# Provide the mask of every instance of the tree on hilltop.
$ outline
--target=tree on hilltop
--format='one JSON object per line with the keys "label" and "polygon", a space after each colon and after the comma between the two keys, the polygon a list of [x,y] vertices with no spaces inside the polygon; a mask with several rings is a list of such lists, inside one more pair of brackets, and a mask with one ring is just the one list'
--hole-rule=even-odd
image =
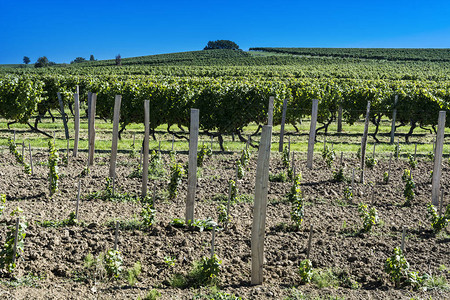
{"label": "tree on hilltop", "polygon": [[92,53],[90,56],[90,61],[95,61],[94,55]]}
{"label": "tree on hilltop", "polygon": [[71,60],[71,64],[75,63],[79,63],[87,61],[86,60],[86,59],[82,57],[79,57],[75,58],[72,62]]}
{"label": "tree on hilltop", "polygon": [[46,56],[42,56],[44,57],[39,57],[37,60],[37,61],[34,66],[36,67],[34,68],[37,68],[49,66],[50,62]]}
{"label": "tree on hilltop", "polygon": [[122,61],[121,56],[122,55],[118,54],[115,59],[115,61],[116,65],[120,66],[122,65]]}
{"label": "tree on hilltop", "polygon": [[204,49],[205,50],[220,49],[224,49],[239,50],[239,46],[236,43],[229,40],[219,40],[215,41],[209,41]]}
{"label": "tree on hilltop", "polygon": [[23,63],[25,64],[29,64],[31,61],[29,57],[25,56],[23,58]]}

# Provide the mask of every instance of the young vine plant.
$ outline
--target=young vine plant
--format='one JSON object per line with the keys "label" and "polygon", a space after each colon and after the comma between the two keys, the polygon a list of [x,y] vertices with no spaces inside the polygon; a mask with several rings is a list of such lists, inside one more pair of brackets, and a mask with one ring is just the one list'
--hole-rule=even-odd
{"label": "young vine plant", "polygon": [[438,216],[437,210],[432,204],[428,204],[427,207],[428,215],[431,222],[431,226],[433,230],[434,233],[438,233],[448,225],[450,221],[450,205],[447,205],[445,212],[442,216]]}
{"label": "young vine plant", "polygon": [[19,217],[19,223],[17,237],[18,237],[15,256],[13,260],[14,252],[14,247],[16,231],[16,224],[7,227],[6,240],[0,252],[0,269],[4,269],[9,273],[13,272],[17,265],[17,260],[21,255],[24,251],[24,240],[26,235],[25,231],[27,227],[24,216],[19,216],[23,211],[19,208],[17,208],[11,212],[10,217]]}
{"label": "young vine plant", "polygon": [[169,199],[172,200],[176,198],[178,191],[178,186],[181,182],[183,174],[184,174],[184,170],[181,164],[177,163],[175,163],[171,166],[170,171],[171,175],[170,180],[169,187],[168,185],[169,195]]}
{"label": "young vine plant", "polygon": [[59,177],[58,172],[58,166],[59,156],[54,143],[53,140],[49,140],[48,144],[49,152],[48,162],[49,170],[49,172],[50,194],[53,195],[58,189],[58,181]]}
{"label": "young vine plant", "polygon": [[17,150],[16,144],[14,143],[13,139],[10,138],[8,141],[9,149],[11,154],[15,156],[16,161],[24,167],[24,172],[27,174],[31,174],[31,169],[30,165],[25,162],[23,156]]}

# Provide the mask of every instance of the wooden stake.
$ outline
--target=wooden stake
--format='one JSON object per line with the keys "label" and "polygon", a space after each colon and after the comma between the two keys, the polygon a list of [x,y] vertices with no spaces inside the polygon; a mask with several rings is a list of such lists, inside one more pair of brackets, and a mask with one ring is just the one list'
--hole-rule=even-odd
{"label": "wooden stake", "polygon": [[441,193],[441,197],[439,205],[439,217],[442,217],[443,202],[444,198],[444,191],[442,188]]}
{"label": "wooden stake", "polygon": [[69,156],[70,150],[69,152],[70,144],[70,139],[67,139],[67,165],[69,162]]}
{"label": "wooden stake", "polygon": [[80,109],[79,94],[77,93],[75,94],[74,95],[74,132],[75,130],[74,142],[73,157],[77,157],[78,153],[79,136],[80,124]]}
{"label": "wooden stake", "polygon": [[195,199],[197,180],[197,159],[198,145],[199,123],[199,109],[191,109],[190,123],[189,142],[189,157],[188,180],[188,188],[186,202],[186,208],[185,221],[187,225],[190,221],[194,221],[194,209]]}
{"label": "wooden stake", "polygon": [[252,263],[251,278],[251,284],[262,284],[263,280],[264,247],[265,227],[267,203],[269,168],[272,126],[263,126],[258,156],[256,173],[255,192],[251,241],[251,259]]}
{"label": "wooden stake", "polygon": [[354,197],[356,195],[354,186],[355,180],[355,170],[353,167],[352,172],[352,179],[351,183],[352,193]]}
{"label": "wooden stake", "polygon": [[17,216],[16,220],[15,235],[14,240],[13,253],[12,260],[12,264],[15,264],[16,255],[17,251],[18,236],[19,228],[19,219]]}
{"label": "wooden stake", "polygon": [[94,93],[92,93],[91,98],[91,104],[89,122],[90,126],[89,147],[89,157],[88,162],[89,160],[89,165],[93,165],[94,163],[95,143],[95,123],[96,103],[97,95]]}
{"label": "wooden stake", "polygon": [[274,98],[275,97],[271,96],[269,98],[268,116],[268,121],[267,125],[272,126],[273,124],[273,118],[274,102]]}
{"label": "wooden stake", "polygon": [[232,185],[230,181],[229,185],[229,189],[227,205],[227,217],[226,222],[224,228],[226,232],[228,229],[228,225],[230,218],[230,206],[232,191]]}
{"label": "wooden stake", "polygon": [[370,101],[368,101],[366,115],[365,122],[364,131],[361,143],[361,164],[360,169],[361,167],[361,173],[360,182],[364,184],[364,178],[365,160],[366,150],[368,131],[369,124],[370,108]]}
{"label": "wooden stake", "polygon": [[22,158],[24,158],[24,153],[25,149],[24,151],[25,147],[25,144],[23,140],[22,145]]}
{"label": "wooden stake", "polygon": [[122,96],[120,95],[116,95],[115,98],[114,110],[113,123],[113,134],[112,138],[111,155],[110,160],[109,177],[115,177],[116,161],[117,157],[118,137],[119,126],[120,112],[121,102]]}
{"label": "wooden stake", "polygon": [[175,138],[173,134],[172,136],[172,150],[171,150],[173,153],[174,149],[174,142]]}
{"label": "wooden stake", "polygon": [[288,99],[284,99],[283,104],[282,116],[280,133],[279,148],[279,152],[283,152],[283,145],[284,133],[286,116],[287,104]]}
{"label": "wooden stake", "polygon": [[415,145],[414,159],[414,161],[416,161],[417,149],[417,142]]}
{"label": "wooden stake", "polygon": [[29,142],[29,155],[30,163],[31,171],[31,175],[34,175],[33,165],[32,158],[32,154],[31,145]]}
{"label": "wooden stake", "polygon": [[114,250],[117,250],[118,244],[118,237],[119,225],[119,221],[116,221],[115,231],[115,235]]}
{"label": "wooden stake", "polygon": [[211,260],[214,256],[214,251],[215,237],[216,225],[213,225],[212,235],[211,242]]}
{"label": "wooden stake", "polygon": [[149,100],[144,100],[144,115],[145,113],[144,119],[145,133],[142,154],[143,152],[143,162],[142,183],[142,188],[141,190],[142,198],[146,197],[147,193],[148,174],[149,152],[149,125],[150,121]]}
{"label": "wooden stake", "polygon": [[161,152],[161,141],[159,141],[158,150],[159,155]]}
{"label": "wooden stake", "polygon": [[14,130],[14,136],[13,141],[15,145],[16,139],[16,130]]}
{"label": "wooden stake", "polygon": [[291,138],[289,135],[288,140],[288,153],[290,153],[291,149]]}
{"label": "wooden stake", "polygon": [[320,100],[314,99],[312,101],[312,109],[311,118],[310,129],[308,146],[307,161],[307,167],[312,170],[313,164],[313,154],[314,150],[315,134],[317,118],[318,108],[318,101]]}
{"label": "wooden stake", "polygon": [[340,133],[342,132],[342,116],[343,110],[342,105],[339,105],[338,111],[337,126],[337,132]]}
{"label": "wooden stake", "polygon": [[401,243],[401,250],[403,254],[404,252],[405,244],[406,228],[407,227],[403,226],[402,238]]}
{"label": "wooden stake", "polygon": [[398,160],[399,156],[399,138],[397,141],[396,156],[396,160]]}
{"label": "wooden stake", "polygon": [[341,150],[340,160],[340,164],[342,167],[343,163],[343,153]]}
{"label": "wooden stake", "polygon": [[311,258],[310,257],[311,244],[312,240],[313,226],[312,224],[310,227],[309,237],[308,240],[307,255],[307,259]]}
{"label": "wooden stake", "polygon": [[68,139],[69,139],[69,134],[67,121],[67,117],[64,111],[64,106],[61,95],[58,91],[57,93],[57,97],[60,105],[60,111],[64,126],[65,134],[65,138]]}
{"label": "wooden stake", "polygon": [[396,108],[398,100],[398,95],[395,95],[394,104],[393,114],[391,128],[390,144],[392,144],[394,143],[395,135],[395,126],[397,110]]}
{"label": "wooden stake", "polygon": [[445,123],[446,111],[439,111],[438,127],[436,139],[436,147],[434,159],[434,166],[432,180],[432,204],[437,207],[439,203],[439,195],[441,175],[442,159],[443,150],[444,136]]}
{"label": "wooden stake", "polygon": [[79,220],[79,206],[81,191],[81,179],[79,179],[78,184],[78,188],[77,197],[76,206],[75,219]]}

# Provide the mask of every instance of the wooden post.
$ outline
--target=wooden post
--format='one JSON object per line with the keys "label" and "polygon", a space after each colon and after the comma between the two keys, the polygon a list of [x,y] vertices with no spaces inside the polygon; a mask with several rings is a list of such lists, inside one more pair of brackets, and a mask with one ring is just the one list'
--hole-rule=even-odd
{"label": "wooden post", "polygon": [[14,130],[14,136],[13,141],[15,144],[16,140],[16,130]]}
{"label": "wooden post", "polygon": [[263,280],[264,245],[266,213],[268,190],[269,165],[270,157],[271,138],[272,132],[272,126],[266,125],[268,126],[263,126],[258,156],[256,173],[255,192],[251,241],[251,259],[252,263],[251,278],[251,284],[262,284]]}
{"label": "wooden post", "polygon": [[78,221],[79,216],[78,218],[79,212],[79,206],[81,191],[81,180],[80,178],[78,182],[78,186],[77,199],[76,204],[75,219],[77,219]]}
{"label": "wooden post", "polygon": [[439,113],[438,126],[436,138],[436,144],[434,160],[434,166],[432,180],[432,204],[437,207],[439,203],[439,195],[441,175],[442,159],[443,149],[444,135],[446,111],[440,111]]}
{"label": "wooden post", "polygon": [[273,124],[273,118],[274,102],[274,98],[275,97],[271,96],[269,98],[268,116],[268,121],[267,125],[272,126]]}
{"label": "wooden post", "polygon": [[14,240],[13,253],[12,260],[12,264],[15,264],[16,255],[17,251],[18,236],[19,226],[19,218],[16,218],[15,236]]}
{"label": "wooden post", "polygon": [[155,209],[156,197],[156,184],[154,184],[153,187],[152,197],[153,209]]}
{"label": "wooden post", "polygon": [[32,154],[31,145],[29,142],[29,155],[30,163],[31,171],[31,175],[34,175],[33,165],[32,158]]}
{"label": "wooden post", "polygon": [[144,100],[144,115],[145,113],[144,119],[145,133],[142,154],[143,152],[143,162],[142,183],[142,187],[141,192],[143,199],[147,194],[148,171],[149,153],[149,125],[150,119],[149,114],[150,116],[149,105],[149,100]]}
{"label": "wooden post", "polygon": [[324,151],[326,148],[326,135],[324,135],[324,139],[323,143]]}
{"label": "wooden post", "polygon": [[370,106],[370,101],[368,101],[366,114],[364,131],[361,143],[361,166],[360,164],[361,171],[361,175],[360,182],[363,183],[364,183],[364,178],[365,160],[366,150],[368,131],[369,122]]}
{"label": "wooden post", "polygon": [[283,146],[284,132],[286,116],[287,104],[288,99],[284,99],[283,105],[282,116],[280,133],[279,148],[279,152],[283,152]]}
{"label": "wooden post", "polygon": [[90,132],[89,141],[89,157],[88,162],[89,160],[89,165],[93,165],[94,161],[95,143],[95,123],[96,103],[97,95],[94,93],[92,93],[91,98],[90,112],[89,121],[89,128]]}
{"label": "wooden post", "polygon": [[340,133],[342,132],[342,116],[343,110],[342,105],[339,105],[338,111],[337,128],[337,132]]}
{"label": "wooden post", "polygon": [[340,164],[342,167],[343,163],[343,153],[341,150],[340,160]]}
{"label": "wooden post", "polygon": [[355,181],[355,170],[353,167],[352,172],[352,178],[351,185],[352,191],[352,195],[355,196],[356,192],[355,194],[355,189],[354,185]]}
{"label": "wooden post", "polygon": [[307,255],[307,259],[311,258],[310,257],[311,244],[312,240],[313,226],[312,224],[310,227],[309,237],[308,240]]}
{"label": "wooden post", "polygon": [[216,225],[213,225],[212,235],[211,242],[211,260],[214,256],[214,249],[215,237]]}
{"label": "wooden post", "polygon": [[228,228],[228,224],[230,219],[230,206],[232,190],[232,185],[230,181],[229,184],[229,189],[227,205],[227,217],[226,222],[224,228],[226,232]]}
{"label": "wooden post", "polygon": [[174,142],[175,138],[173,134],[172,136],[172,150],[171,150],[173,153],[174,149]]}
{"label": "wooden post", "polygon": [[292,152],[291,151],[291,138],[289,135],[288,140],[288,153]]}
{"label": "wooden post", "polygon": [[403,226],[402,236],[401,245],[401,250],[403,254],[404,252],[405,244],[406,228],[407,227]]}
{"label": "wooden post", "polygon": [[188,188],[186,202],[186,208],[185,221],[188,225],[189,220],[194,221],[194,209],[195,197],[197,181],[197,157],[198,145],[199,123],[199,109],[191,109],[190,121],[189,144],[189,157],[188,180]]}
{"label": "wooden post", "polygon": [[118,235],[119,225],[119,221],[116,221],[115,226],[116,224],[115,229],[115,235],[114,250],[117,250],[118,242]]}
{"label": "wooden post", "polygon": [[315,134],[317,118],[318,108],[318,101],[320,100],[314,99],[312,101],[312,109],[311,118],[310,129],[308,146],[307,161],[307,167],[312,170],[313,164],[313,154],[314,150]]}
{"label": "wooden post", "polygon": [[393,114],[392,121],[391,129],[390,144],[392,144],[394,143],[395,135],[395,126],[397,110],[396,108],[398,100],[398,95],[395,95],[394,104]]}
{"label": "wooden post", "polygon": [[414,161],[416,161],[417,149],[417,142],[415,145],[414,159]]}
{"label": "wooden post", "polygon": [[74,132],[75,130],[74,142],[73,157],[77,157],[78,153],[79,134],[80,126],[80,109],[79,94],[77,93],[75,94],[74,95]]}
{"label": "wooden post", "polygon": [[109,177],[114,178],[115,176],[115,171],[117,155],[118,139],[119,124],[120,114],[121,98],[123,97],[120,95],[116,95],[115,98],[114,112],[113,123],[113,133],[111,151],[110,164],[109,173]]}
{"label": "wooden post", "polygon": [[69,139],[69,133],[67,121],[67,117],[64,111],[64,106],[61,95],[58,91],[57,94],[57,95],[60,106],[60,111],[64,126],[65,132],[65,138],[68,139]]}
{"label": "wooden post", "polygon": [[399,156],[399,138],[397,141],[396,156],[396,160],[398,160]]}

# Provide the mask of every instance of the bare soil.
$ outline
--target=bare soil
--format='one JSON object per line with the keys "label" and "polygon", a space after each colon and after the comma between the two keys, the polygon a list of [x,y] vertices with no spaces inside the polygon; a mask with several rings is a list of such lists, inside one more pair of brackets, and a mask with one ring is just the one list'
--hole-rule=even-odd
{"label": "bare soil", "polygon": [[[220,289],[246,299],[283,299],[291,295],[293,286],[305,296],[331,296],[349,299],[402,299],[419,298],[450,299],[450,292],[438,289],[423,291],[395,288],[383,270],[385,261],[400,244],[403,225],[407,228],[405,253],[412,270],[443,276],[450,282],[450,272],[440,270],[440,266],[450,267],[450,233],[448,227],[438,235],[433,235],[425,206],[431,201],[431,180],[429,174],[433,167],[432,162],[423,158],[412,172],[416,184],[415,199],[410,207],[404,207],[402,172],[409,166],[405,160],[392,160],[390,184],[382,184],[383,172],[388,169],[388,159],[382,158],[372,170],[366,169],[366,184],[356,183],[357,192],[352,202],[343,201],[343,190],[346,184],[332,181],[332,172],[338,164],[338,159],[330,170],[318,155],[315,159],[313,170],[306,169],[305,154],[297,154],[295,165],[302,175],[302,190],[306,205],[303,224],[298,231],[290,229],[290,204],[284,199],[292,183],[270,183],[266,225],[264,283],[260,286],[250,286],[251,262],[250,247],[253,203],[245,200],[231,207],[232,220],[228,231],[221,230],[216,233],[215,246],[217,255],[223,261],[219,282]],[[75,209],[78,177],[86,164],[86,153],[81,153],[79,158],[70,158],[68,165],[59,165],[60,180],[59,192],[50,197],[47,176],[47,152],[42,150],[33,156],[35,175],[27,175],[6,150],[0,156],[0,192],[7,195],[6,211],[0,218],[0,244],[5,242],[7,225],[14,224],[9,213],[19,205],[29,225],[26,232],[25,250],[13,275],[1,273],[0,299],[134,299],[143,297],[155,287],[162,295],[160,299],[192,299],[194,295],[208,292],[208,288],[196,289],[183,289],[171,287],[169,283],[175,273],[187,274],[193,262],[210,253],[211,231],[197,232],[171,226],[170,222],[175,218],[184,219],[187,178],[183,178],[177,197],[174,201],[165,199],[168,182],[169,156],[163,153],[165,176],[149,181],[149,192],[157,185],[156,224],[149,230],[121,228],[117,245],[128,268],[138,261],[142,263],[142,271],[135,286],[131,286],[124,280],[97,280],[87,275],[83,260],[90,253],[96,256],[114,246],[114,220],[125,222],[140,218],[141,204],[137,202],[111,202],[98,199],[85,200],[87,194],[104,189],[109,167],[109,155],[96,155],[95,164],[89,175],[81,179],[82,193],[78,225],[54,228],[41,226],[38,221],[66,219]],[[215,154],[205,161],[198,180],[195,208],[195,219],[217,218],[218,199],[228,194],[228,180],[235,177],[235,161],[239,154]],[[305,258],[310,225],[313,225],[311,258],[314,268],[340,270],[360,285],[354,290],[349,286],[319,288],[314,284],[301,285],[297,269],[299,264]],[[118,154],[116,189],[139,195],[141,188],[141,179],[127,177],[138,163],[138,159],[132,159],[126,154]],[[360,233],[362,222],[356,205],[362,201],[377,208],[381,222],[369,233]],[[244,179],[238,181],[239,194],[253,198],[257,155],[254,151]],[[442,184],[445,191],[444,201],[448,205],[450,181],[449,164],[444,162]],[[347,178],[360,163],[349,154],[343,159]],[[272,152],[270,172],[276,174],[283,170],[279,153]],[[171,267],[163,261],[165,257],[174,257],[175,265]],[[177,154],[177,161],[187,162],[187,154]],[[31,279],[31,274],[40,278]]]}

